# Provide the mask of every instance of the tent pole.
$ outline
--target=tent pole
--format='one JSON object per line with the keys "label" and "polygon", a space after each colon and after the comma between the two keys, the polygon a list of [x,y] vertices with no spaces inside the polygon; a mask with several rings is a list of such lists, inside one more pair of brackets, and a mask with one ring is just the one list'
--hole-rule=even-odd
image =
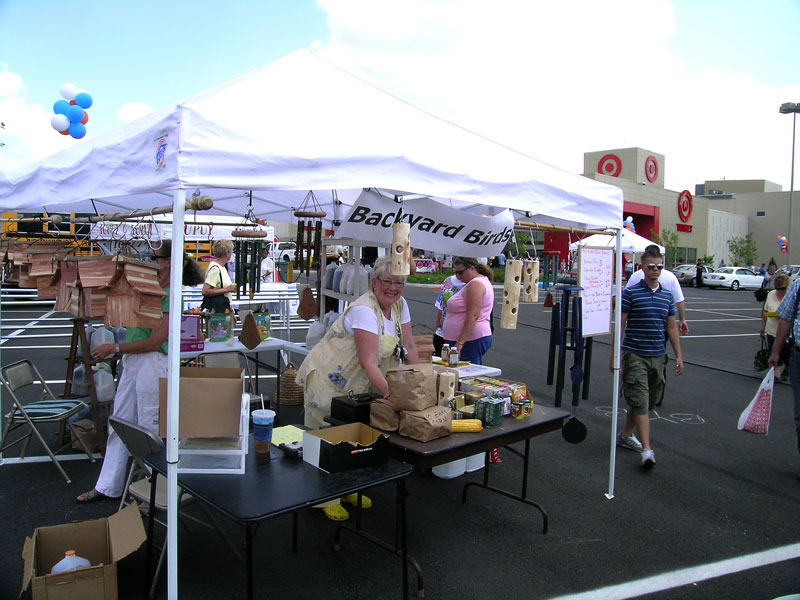
{"label": "tent pole", "polygon": [[182,279],[186,191],[182,189],[174,191],[173,204],[173,220],[175,224],[173,228],[172,239],[169,308],[168,361],[167,444],[168,515],[167,524],[167,535],[168,599],[178,600],[178,494],[177,471],[178,450],[179,388],[180,330],[182,306]]}
{"label": "tent pole", "polygon": [[616,301],[614,305],[614,332],[613,349],[614,353],[612,403],[612,417],[610,447],[608,491],[605,496],[609,499],[614,499],[615,460],[616,454],[617,418],[619,403],[620,365],[621,361],[620,351],[621,347],[621,325],[622,261],[622,255],[620,251],[622,240],[621,228],[616,231],[615,273],[615,295]]}
{"label": "tent pole", "polygon": [[602,234],[611,236],[615,234],[613,231],[560,226],[540,223],[515,220],[514,224],[514,228],[524,230],[534,229],[542,231],[547,231],[582,234]]}

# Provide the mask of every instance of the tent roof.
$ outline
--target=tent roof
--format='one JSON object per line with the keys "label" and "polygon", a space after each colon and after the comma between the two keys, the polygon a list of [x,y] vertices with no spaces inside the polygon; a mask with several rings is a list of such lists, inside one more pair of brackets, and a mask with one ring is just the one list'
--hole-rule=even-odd
{"label": "tent roof", "polygon": [[476,212],[493,212],[492,207],[513,209],[529,220],[578,227],[618,227],[622,220],[622,192],[618,188],[560,170],[436,116],[331,63],[317,55],[303,49],[225,83],[74,146],[15,173],[0,175],[0,208],[7,210],[65,212],[112,212],[171,205],[174,189],[198,190],[214,198],[216,213],[242,216],[250,192],[257,217],[292,223],[294,208],[300,206],[309,190],[315,190],[317,199],[328,215],[325,220],[342,219],[362,188],[375,187],[401,194],[424,194],[455,207]]}
{"label": "tent roof", "polygon": [[[656,243],[627,229],[621,229],[622,239],[620,250],[624,253],[643,253],[646,247]],[[575,250],[579,246],[602,247],[607,247],[614,248],[616,245],[616,237],[613,235],[595,234],[582,239],[570,244],[570,249]],[[665,250],[664,246],[657,244],[663,254]]]}

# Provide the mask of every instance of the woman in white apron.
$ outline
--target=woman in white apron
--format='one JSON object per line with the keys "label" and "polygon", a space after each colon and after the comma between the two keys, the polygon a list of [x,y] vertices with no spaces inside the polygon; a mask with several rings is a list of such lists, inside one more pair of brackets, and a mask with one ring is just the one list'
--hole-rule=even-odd
{"label": "woman in white apron", "polygon": [[[407,304],[401,295],[406,278],[391,275],[391,258],[383,257],[375,262],[370,290],[350,304],[306,358],[298,371],[296,381],[304,389],[305,405],[305,425],[313,429],[325,427],[324,417],[330,414],[331,398],[335,396],[345,395],[352,390],[355,394],[371,391],[388,398],[389,392],[385,374],[388,369],[401,364],[401,356],[408,363],[420,363],[411,330],[411,322]],[[339,521],[347,519],[349,515],[337,500],[320,506],[330,519]],[[356,493],[344,498],[347,503],[356,504]],[[371,501],[363,495],[362,508],[369,508]]]}

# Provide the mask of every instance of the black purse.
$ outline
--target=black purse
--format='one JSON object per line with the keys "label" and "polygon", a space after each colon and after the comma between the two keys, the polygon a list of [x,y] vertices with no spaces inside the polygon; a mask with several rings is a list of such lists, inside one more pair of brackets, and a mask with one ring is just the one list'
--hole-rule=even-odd
{"label": "black purse", "polygon": [[[224,294],[219,294],[217,295],[204,297],[200,307],[203,310],[213,313],[222,314],[231,308],[230,299]],[[220,284],[218,288],[222,288],[222,278],[220,272],[219,279]],[[222,268],[216,263],[215,263],[218,269]],[[214,268],[212,264],[209,268]]]}
{"label": "black purse", "polygon": [[754,359],[754,370],[758,371],[762,371],[768,368],[769,353],[767,347],[766,339],[762,336],[760,339],[760,347],[755,354]]}

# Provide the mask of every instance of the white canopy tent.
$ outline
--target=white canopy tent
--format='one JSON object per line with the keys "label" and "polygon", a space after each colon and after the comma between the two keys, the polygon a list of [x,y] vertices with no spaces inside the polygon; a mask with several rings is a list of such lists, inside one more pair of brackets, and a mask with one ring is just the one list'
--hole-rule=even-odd
{"label": "white canopy tent", "polygon": [[[254,214],[260,218],[292,223],[294,210],[312,189],[326,213],[326,228],[341,218],[363,188],[376,187],[396,195],[421,194],[452,207],[477,214],[495,214],[508,207],[528,221],[581,228],[617,228],[622,221],[622,193],[618,188],[565,172],[438,117],[309,52],[299,51],[195,96],[68,149],[16,173],[0,175],[0,207],[3,211],[104,213],[173,205],[173,243],[182,246],[186,191],[210,195],[214,201],[212,213],[242,216],[251,196]],[[181,299],[176,293],[170,299],[167,457],[169,490],[168,597],[177,599],[177,479],[178,369]],[[181,273],[180,253],[175,253],[172,264],[172,289],[180,289]],[[616,420],[612,420],[611,467],[608,497],[613,496],[613,469]],[[618,364],[614,379],[614,410],[618,401]],[[615,331],[615,348],[619,347],[619,330]]]}
{"label": "white canopy tent", "polygon": [[[637,254],[643,253],[646,247],[656,243],[627,229],[620,229],[621,237],[621,242],[618,250],[623,253]],[[570,244],[570,250],[575,251],[581,246],[616,248],[616,237],[612,235],[598,234],[594,234]],[[661,244],[656,244],[663,255],[665,249]]]}

